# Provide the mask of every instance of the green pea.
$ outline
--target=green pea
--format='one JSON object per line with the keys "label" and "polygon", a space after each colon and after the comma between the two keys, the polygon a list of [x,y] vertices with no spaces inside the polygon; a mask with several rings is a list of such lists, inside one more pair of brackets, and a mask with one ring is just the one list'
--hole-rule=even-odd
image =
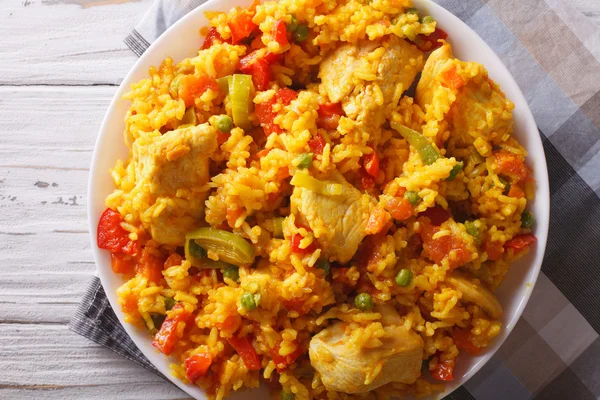
{"label": "green pea", "polygon": [[479,229],[475,225],[474,221],[468,221],[468,220],[464,222],[464,223],[467,233],[472,236],[476,239],[478,240],[480,235]]}
{"label": "green pea", "polygon": [[160,328],[166,317],[165,315],[157,313],[150,313],[150,317],[152,320],[156,329],[160,329]]}
{"label": "green pea", "polygon": [[416,192],[412,191],[407,191],[404,195],[404,196],[410,203],[410,204],[414,206],[415,205],[422,199],[420,197]]}
{"label": "green pea", "polygon": [[295,398],[295,394],[293,393],[285,392],[287,391],[282,390],[281,395],[281,399],[284,400],[294,400]]}
{"label": "green pea", "polygon": [[311,153],[304,153],[299,156],[300,160],[298,164],[298,168],[303,169],[309,168],[312,164],[313,154]]}
{"label": "green pea", "polygon": [[411,282],[413,277],[413,272],[409,269],[401,269],[398,273],[395,279],[396,284],[397,284],[402,287],[404,287],[408,286]]}
{"label": "green pea", "polygon": [[437,21],[431,16],[425,16],[422,21],[422,23],[427,24],[432,23]]}
{"label": "green pea", "polygon": [[217,117],[215,124],[217,128],[220,132],[226,133],[230,132],[233,126],[232,118],[227,115],[221,115]]}
{"label": "green pea", "polygon": [[408,14],[413,14],[417,15],[418,14],[418,10],[416,8],[412,7],[413,8],[408,8],[404,11]]}
{"label": "green pea", "polygon": [[309,29],[307,25],[303,24],[298,24],[297,28],[296,29],[293,34],[294,40],[297,42],[302,42],[308,38],[309,34]]}
{"label": "green pea", "polygon": [[286,26],[288,32],[295,32],[298,27],[298,23],[297,18],[293,15],[292,14],[290,23]]}
{"label": "green pea", "polygon": [[241,297],[240,300],[241,304],[245,309],[249,310],[253,310],[257,308],[257,305],[254,298],[253,294],[249,292],[245,292]]}
{"label": "green pea", "polygon": [[283,230],[283,226],[284,218],[280,217],[274,219],[274,229],[273,236],[276,238],[282,238],[284,237]]}
{"label": "green pea", "polygon": [[165,304],[165,308],[167,311],[172,309],[176,303],[176,302],[173,298],[167,297],[166,296],[164,302]]}
{"label": "green pea", "polygon": [[535,218],[532,212],[526,210],[522,213],[521,218],[521,226],[524,228],[530,228],[534,223],[535,222]]}
{"label": "green pea", "polygon": [[226,268],[222,271],[224,279],[225,278],[230,279],[236,282],[239,282],[239,268],[235,266],[231,266]]}
{"label": "green pea", "polygon": [[207,253],[205,249],[196,243],[195,240],[190,240],[189,243],[189,251],[190,255],[196,259],[200,259],[206,257]]}
{"label": "green pea", "polygon": [[317,268],[320,269],[324,270],[326,276],[329,275],[331,266],[328,260],[324,259],[322,259],[317,261]]}
{"label": "green pea", "polygon": [[372,308],[373,306],[373,300],[371,295],[367,293],[359,293],[355,298],[354,302],[356,307],[362,311],[366,311]]}
{"label": "green pea", "polygon": [[511,184],[508,180],[501,176],[497,176],[504,187],[503,192],[504,195],[507,195],[511,188]]}
{"label": "green pea", "polygon": [[451,181],[455,179],[458,174],[462,171],[463,167],[463,163],[461,162],[459,162],[452,168],[447,179],[445,180],[450,181]]}

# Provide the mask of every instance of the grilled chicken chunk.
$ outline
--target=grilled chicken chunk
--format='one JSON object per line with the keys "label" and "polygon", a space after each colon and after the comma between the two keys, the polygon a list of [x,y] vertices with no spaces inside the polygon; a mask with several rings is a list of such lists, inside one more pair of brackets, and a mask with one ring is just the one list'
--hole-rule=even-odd
{"label": "grilled chicken chunk", "polygon": [[328,390],[350,393],[365,393],[391,382],[414,383],[420,375],[423,354],[424,342],[419,335],[401,326],[401,321],[395,309],[388,305],[378,305],[374,311],[382,313],[383,317],[380,321],[385,332],[384,336],[380,338],[382,345],[373,348],[359,347],[350,342],[352,332],[346,330],[347,323],[338,322],[326,328],[313,337],[309,346],[309,355],[312,366],[319,372],[322,382]]}
{"label": "grilled chicken chunk", "polygon": [[[337,103],[341,102],[347,116],[361,123],[366,127],[377,128],[385,121],[386,115],[392,111],[397,105],[403,92],[408,89],[423,65],[423,54],[417,47],[394,35],[392,35],[382,41],[372,41],[364,40],[357,45],[347,44],[340,47],[324,59],[320,68],[319,76],[322,80],[322,86],[331,102]],[[365,75],[365,71],[372,73],[373,80]],[[367,60],[372,57],[372,61]]]}
{"label": "grilled chicken chunk", "polygon": [[454,271],[451,275],[446,278],[446,283],[462,293],[462,300],[473,303],[479,306],[490,315],[493,319],[501,319],[503,312],[502,307],[493,293],[485,287],[483,283],[467,278],[467,276]]}
{"label": "grilled chicken chunk", "polygon": [[360,243],[366,235],[366,224],[376,199],[371,196],[362,193],[344,179],[340,173],[336,172],[331,174],[326,178],[320,180],[329,182],[342,184],[343,189],[341,195],[331,196],[321,194],[305,188],[295,187],[291,199],[292,205],[297,212],[301,222],[308,224],[318,240],[325,256],[331,260],[345,263],[351,259],[356,252]]}
{"label": "grilled chicken chunk", "polygon": [[198,126],[172,131],[155,138],[149,143],[138,140],[134,142],[132,150],[136,176],[137,186],[146,196],[147,201],[158,208],[165,206],[159,214],[151,213],[150,229],[153,239],[162,244],[177,245],[183,245],[185,233],[196,226],[198,218],[202,216],[204,199],[202,194],[194,194],[193,207],[176,207],[172,205],[172,200],[176,197],[178,189],[187,189],[192,190],[201,187],[209,181],[209,157],[217,149],[216,132],[208,123]]}

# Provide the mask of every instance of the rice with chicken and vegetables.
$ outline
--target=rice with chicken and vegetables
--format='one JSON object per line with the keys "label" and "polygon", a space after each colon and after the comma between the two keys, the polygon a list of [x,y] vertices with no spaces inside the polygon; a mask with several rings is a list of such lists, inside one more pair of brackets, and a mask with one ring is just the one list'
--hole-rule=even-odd
{"label": "rice with chicken and vegetables", "polygon": [[233,391],[257,387],[263,381],[282,399],[387,398],[398,395],[424,396],[442,390],[464,354],[481,354],[501,330],[502,309],[493,293],[513,263],[536,241],[530,229],[535,220],[526,207],[535,194],[531,171],[525,163],[526,152],[513,136],[512,105],[480,64],[455,59],[445,33],[433,18],[413,8],[411,0],[328,0],[281,0],[209,15],[210,26],[201,31],[198,55],[177,63],[167,58],[124,97],[132,102],[126,117],[125,139],[130,149],[129,159],[117,162],[111,173],[116,189],[108,197],[98,227],[98,246],[111,252],[112,268],[126,280],[117,293],[127,321],[148,331],[157,350],[170,357],[175,376],[204,388],[210,398],[222,399]]}

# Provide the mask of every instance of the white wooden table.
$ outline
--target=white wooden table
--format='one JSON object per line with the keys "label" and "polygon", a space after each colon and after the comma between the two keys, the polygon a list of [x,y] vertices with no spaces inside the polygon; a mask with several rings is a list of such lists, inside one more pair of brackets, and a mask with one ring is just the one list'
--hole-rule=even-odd
{"label": "white wooden table", "polygon": [[[119,83],[136,60],[135,55],[123,44],[123,38],[147,10],[152,0],[133,1],[121,0],[0,0],[0,347],[0,399],[176,399],[189,398],[183,392],[135,364],[69,331],[67,325],[95,269],[90,248],[86,215],[86,190],[89,166],[95,140],[104,112]],[[571,0],[575,6],[600,24],[600,0]]]}

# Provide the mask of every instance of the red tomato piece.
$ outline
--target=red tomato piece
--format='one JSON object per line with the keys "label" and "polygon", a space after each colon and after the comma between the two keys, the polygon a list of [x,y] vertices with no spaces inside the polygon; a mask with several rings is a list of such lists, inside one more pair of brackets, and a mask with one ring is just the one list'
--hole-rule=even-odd
{"label": "red tomato piece", "polygon": [[173,266],[180,265],[181,265],[183,259],[179,254],[175,253],[172,253],[167,259],[164,264],[164,269],[167,269]]}
{"label": "red tomato piece", "polygon": [[340,103],[327,103],[320,105],[318,111],[317,126],[322,129],[329,130],[333,130],[337,129],[339,122],[340,118],[344,113]]}
{"label": "red tomato piece", "polygon": [[438,41],[445,39],[449,36],[445,31],[440,28],[436,28],[434,32],[428,35],[421,34],[417,35],[417,40],[416,38],[414,42],[420,50],[425,51],[431,51],[437,49],[443,45]]}
{"label": "red tomato piece", "polygon": [[443,259],[449,256],[450,252],[454,251],[454,257],[448,260],[450,268],[453,269],[470,261],[471,256],[463,242],[458,238],[452,235],[447,235],[434,239],[433,235],[438,232],[440,228],[432,225],[428,219],[424,218],[419,218],[421,229],[420,233],[423,241],[423,246],[429,258],[437,264],[441,263]]}
{"label": "red tomato piece", "polygon": [[471,334],[468,329],[454,328],[452,331],[452,337],[455,345],[461,350],[463,350],[472,355],[477,355],[481,353],[481,348],[474,345],[471,339]]}
{"label": "red tomato piece", "polygon": [[512,239],[506,242],[504,246],[507,249],[513,249],[515,254],[519,253],[523,250],[536,242],[536,237],[532,234],[522,234],[516,236]]}
{"label": "red tomato piece", "polygon": [[309,140],[308,144],[310,148],[313,153],[318,155],[322,155],[324,148],[327,144],[324,138],[319,134],[318,135]]}
{"label": "red tomato piece", "polygon": [[167,317],[161,326],[160,330],[156,334],[152,345],[165,355],[170,355],[174,349],[177,341],[177,327],[179,323],[188,323],[192,315],[184,311],[183,310],[183,306],[177,303],[172,310],[182,309],[182,311],[172,317]]}
{"label": "red tomato piece", "polygon": [[211,47],[215,44],[218,43],[229,43],[232,41],[230,40],[224,40],[215,27],[213,27],[209,29],[209,30],[202,45],[201,49],[207,49]]}
{"label": "red tomato piece", "polygon": [[136,267],[136,271],[149,280],[149,281],[157,283],[161,281],[163,278],[162,272],[164,264],[164,259],[161,257],[154,254],[145,247],[142,251],[141,256]]}
{"label": "red tomato piece", "polygon": [[292,252],[299,254],[305,254],[312,253],[317,247],[316,240],[313,239],[313,241],[308,247],[304,248],[300,248],[300,243],[303,238],[304,238],[301,234],[297,233],[298,234],[294,234],[291,238],[291,248]]}
{"label": "red tomato piece", "polygon": [[373,210],[368,220],[365,232],[369,235],[376,234],[382,231],[386,225],[389,221],[389,216],[383,208],[378,207]]}
{"label": "red tomato piece", "polygon": [[259,27],[251,21],[254,13],[247,10],[242,10],[237,16],[234,21],[228,22],[228,25],[231,31],[232,35],[232,43],[236,44],[250,36],[253,31]]}
{"label": "red tomato piece", "polygon": [[241,317],[238,315],[229,315],[223,322],[219,322],[215,323],[215,325],[219,330],[228,331],[234,332],[238,328],[240,323],[241,323]]}
{"label": "red tomato piece", "polygon": [[361,170],[361,176],[360,181],[361,187],[363,190],[367,190],[373,188],[375,185],[375,181],[373,177],[368,174],[364,171]]}
{"label": "red tomato piece", "polygon": [[488,254],[488,259],[494,261],[500,259],[502,255],[504,252],[504,248],[501,243],[497,241],[487,240],[486,240],[483,247],[484,251]]}
{"label": "red tomato piece", "polygon": [[282,20],[277,20],[273,25],[273,30],[272,34],[275,39],[280,45],[284,46],[289,44],[289,42],[287,38],[287,30],[285,22]]}
{"label": "red tomato piece", "polygon": [[366,172],[370,175],[376,178],[379,173],[380,169],[379,159],[374,149],[373,153],[364,155],[363,158],[363,165]]}
{"label": "red tomato piece", "polygon": [[388,200],[387,200],[385,205],[387,210],[392,216],[395,219],[401,221],[405,220],[409,218],[413,215],[413,207],[407,199],[403,198],[394,197]]}
{"label": "red tomato piece", "polygon": [[281,356],[279,353],[280,347],[280,342],[276,344],[274,348],[271,351],[271,356],[276,366],[278,372],[281,372],[286,369],[289,365],[293,364],[296,360],[303,352],[302,348],[300,347],[298,342],[294,341],[297,347],[295,351],[285,356]]}
{"label": "red tomato piece", "polygon": [[431,372],[432,377],[437,380],[444,381],[453,381],[453,373],[455,362],[454,360],[447,360],[443,362],[438,362],[437,366]]}
{"label": "red tomato piece", "polygon": [[189,381],[193,382],[202,376],[206,375],[212,363],[212,357],[210,353],[202,352],[189,357],[184,361],[186,372],[186,376]]}
{"label": "red tomato piece", "polygon": [[299,313],[300,314],[305,314],[304,307],[304,301],[300,299],[296,299],[298,300],[284,300],[283,303],[287,310],[291,311],[295,311]]}
{"label": "red tomato piece", "polygon": [[277,114],[272,108],[275,103],[279,103],[285,106],[290,104],[291,101],[297,98],[298,94],[296,91],[286,88],[278,90],[271,100],[267,102],[255,105],[255,111],[258,117],[260,123],[267,136],[273,133],[279,133],[283,132],[279,125],[273,122]]}
{"label": "red tomato piece", "polygon": [[138,250],[136,242],[129,239],[129,233],[121,225],[123,219],[119,213],[109,208],[107,208],[103,213],[100,218],[97,229],[97,243],[99,248],[106,249],[113,253],[121,253],[129,255],[135,255]]}
{"label": "red tomato piece", "polygon": [[525,195],[524,191],[517,185],[515,184],[516,185],[511,185],[511,187],[508,193],[508,196],[511,197],[519,198],[523,198]]}
{"label": "red tomato piece", "polygon": [[128,275],[133,274],[135,270],[136,260],[130,256],[125,255],[121,253],[111,253],[111,267],[113,272]]}
{"label": "red tomato piece", "polygon": [[232,337],[227,340],[236,351],[242,359],[247,368],[252,371],[256,370],[260,370],[261,366],[261,362],[259,357],[247,336],[243,337]]}
{"label": "red tomato piece", "polygon": [[276,96],[280,103],[281,103],[285,106],[289,105],[290,103],[298,97],[298,92],[288,88],[282,88],[277,91]]}
{"label": "red tomato piece", "polygon": [[450,219],[451,215],[449,211],[444,209],[439,206],[429,208],[418,215],[429,218],[432,225],[436,226],[440,226],[444,222]]}
{"label": "red tomato piece", "polygon": [[502,150],[494,153],[494,158],[495,156],[497,166],[500,172],[515,177],[517,181],[526,181],[529,176],[529,172],[525,164],[524,156],[515,154],[504,150]]}
{"label": "red tomato piece", "polygon": [[463,86],[465,82],[461,76],[457,72],[456,65],[453,64],[451,67],[445,70],[441,73],[442,77],[446,83],[449,88],[456,90]]}
{"label": "red tomato piece", "polygon": [[231,208],[227,208],[226,215],[226,219],[229,226],[233,228],[235,225],[236,220],[244,213],[244,209],[240,208],[233,209]]}
{"label": "red tomato piece", "polygon": [[179,98],[183,100],[186,107],[190,107],[194,105],[195,99],[209,89],[216,91],[218,91],[219,87],[215,79],[206,75],[185,75],[180,80],[179,88],[178,90]]}

